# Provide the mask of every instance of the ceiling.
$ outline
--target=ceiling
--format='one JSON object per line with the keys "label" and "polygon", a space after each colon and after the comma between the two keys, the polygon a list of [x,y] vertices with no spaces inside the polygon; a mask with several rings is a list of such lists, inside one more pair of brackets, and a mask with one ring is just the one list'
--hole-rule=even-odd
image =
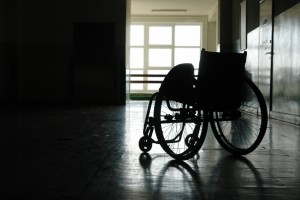
{"label": "ceiling", "polygon": [[218,0],[131,0],[131,14],[134,15],[208,15],[212,14],[213,11],[217,4]]}

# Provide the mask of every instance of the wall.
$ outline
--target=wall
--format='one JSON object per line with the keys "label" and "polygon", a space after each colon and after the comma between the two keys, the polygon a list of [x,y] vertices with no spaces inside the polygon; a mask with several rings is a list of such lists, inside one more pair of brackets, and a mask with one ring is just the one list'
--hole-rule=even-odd
{"label": "wall", "polygon": [[[39,103],[52,102],[111,104],[125,104],[125,47],[126,25],[126,1],[120,1],[114,0],[105,2],[92,0],[67,0],[63,1],[59,0],[6,0],[1,2],[1,9],[6,10],[5,14],[1,13],[6,19],[7,24],[0,20],[1,30],[4,30],[4,35],[15,35],[15,38],[9,39],[4,37],[2,31],[0,38],[2,42],[0,63],[6,63],[0,67],[4,77],[10,77],[17,80],[3,80],[0,85],[0,100],[5,101],[15,98],[17,102],[32,102]],[[93,62],[93,66],[89,65],[90,61],[79,64],[78,59],[74,53],[74,24],[96,23],[100,25],[110,23],[114,27],[112,45],[114,50],[109,57],[115,58],[110,66],[105,66],[101,61]],[[13,60],[11,64],[7,60]],[[18,86],[11,86],[16,83]],[[6,45],[5,50],[2,47]],[[10,91],[12,88],[14,92]]]}
{"label": "wall", "polygon": [[[294,6],[275,16],[274,21],[274,52],[273,61],[274,63],[273,68],[273,111],[272,116],[285,120],[300,124],[300,59],[299,61],[300,49],[300,2]],[[274,8],[277,10],[282,10],[277,7]],[[297,116],[299,117],[292,117]]]}
{"label": "wall", "polygon": [[299,40],[300,31],[299,14],[299,0],[284,1],[274,0],[273,3],[273,20],[274,24],[273,31],[273,58],[272,93],[273,91],[272,100],[272,109],[269,117],[281,120],[300,125],[300,106],[299,101],[300,97],[299,78],[300,64],[298,58],[299,53],[300,55]]}
{"label": "wall", "polygon": [[6,70],[7,68],[6,59],[7,55],[6,45],[8,42],[7,43],[6,33],[4,30],[6,30],[6,18],[7,18],[6,14],[6,10],[8,10],[8,5],[7,7],[6,2],[1,1],[0,4],[0,28],[1,32],[0,30],[0,66],[0,96],[9,96],[6,94],[6,90],[5,85],[7,85],[5,78],[8,76],[3,74],[7,74]]}
{"label": "wall", "polygon": [[219,0],[218,5],[219,9],[218,16],[218,43],[219,47],[218,47],[220,52],[232,52],[233,45],[232,44],[232,36],[234,29],[233,31],[233,27],[232,19],[236,16],[233,16],[232,4],[232,0],[229,0],[225,1]]}
{"label": "wall", "polygon": [[[272,76],[273,80],[271,84],[273,93],[272,97],[272,106],[269,117],[300,125],[300,86],[300,65],[298,57],[300,54],[299,40],[300,30],[300,15],[299,0],[284,1],[278,0],[273,0],[274,14],[273,20],[274,22],[273,45],[274,50],[273,63],[273,72]],[[253,81],[259,86],[259,76],[264,73],[260,71],[259,64],[260,66],[259,51],[260,46],[259,7],[260,5],[258,0],[247,0],[247,59],[246,68],[251,74]],[[240,48],[239,43],[239,36],[237,39],[238,28],[237,24],[238,20],[232,18],[232,49],[238,52]],[[240,0],[232,0],[232,13],[238,13]]]}
{"label": "wall", "polygon": [[17,94],[18,81],[17,80],[18,74],[17,65],[18,61],[16,57],[16,52],[17,48],[16,41],[16,11],[15,0],[7,1],[0,1],[0,101],[6,99],[12,102],[16,98]]}
{"label": "wall", "polygon": [[207,29],[207,50],[210,51],[217,51],[218,43],[218,7],[218,3],[217,1],[215,5],[208,16]]}
{"label": "wall", "polygon": [[215,51],[217,50],[216,31],[216,21],[208,21],[207,30],[207,50],[210,51]]}
{"label": "wall", "polygon": [[[241,52],[240,29],[240,4],[243,0],[231,0],[222,2],[227,5],[220,8],[220,15],[224,16],[226,17],[220,17],[220,21],[223,25],[220,28],[220,40],[221,51]],[[258,46],[259,38],[259,0],[247,0],[246,9],[247,7],[246,16],[246,20],[247,46],[246,44],[247,58],[246,69],[251,75],[253,81],[258,85],[258,52],[259,44]],[[226,29],[229,28],[230,30]]]}

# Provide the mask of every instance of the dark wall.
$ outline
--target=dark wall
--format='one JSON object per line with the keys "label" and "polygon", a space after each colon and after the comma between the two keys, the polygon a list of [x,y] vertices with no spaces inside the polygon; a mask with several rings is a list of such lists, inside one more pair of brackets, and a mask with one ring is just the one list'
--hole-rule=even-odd
{"label": "dark wall", "polygon": [[[299,26],[300,0],[294,0],[289,1],[281,0],[273,0],[273,19],[274,23],[273,32],[273,46],[274,50],[273,61],[273,70],[272,79],[270,78],[268,84],[272,86],[272,109],[270,113],[272,117],[293,123],[300,124],[300,106],[299,102],[300,96],[299,80],[300,80],[299,74],[300,68],[298,56],[300,54],[299,43]],[[256,82],[259,86],[259,78],[260,74],[265,74],[265,72],[260,70],[260,49],[263,48],[260,44],[260,26],[259,28],[260,5],[259,0],[247,0],[247,59],[246,68],[251,74],[254,82]],[[238,32],[239,34],[239,20],[233,18],[237,16],[240,0],[232,0],[232,13],[236,13],[232,15],[232,48],[235,52],[240,50]]]}
{"label": "dark wall", "polygon": [[259,4],[260,0],[247,0],[247,33],[251,32],[259,26]]}
{"label": "dark wall", "polygon": [[232,21],[232,16],[233,18],[232,11],[232,0],[225,1],[219,0],[219,32],[220,52],[231,52],[232,50],[232,35],[233,31],[232,26],[233,26]]}
{"label": "dark wall", "polygon": [[300,3],[300,1],[298,0],[274,0],[274,16],[276,16],[282,13],[286,10],[292,7],[298,3]]}
{"label": "dark wall", "polygon": [[[230,12],[231,22],[231,51],[238,52],[240,51],[240,14],[241,16],[240,9],[240,4],[243,0],[231,0]],[[247,6],[246,17],[246,32],[248,33],[255,29],[259,26],[259,1],[261,0],[249,0],[245,3],[247,3],[246,8]],[[228,1],[224,1],[225,4]]]}
{"label": "dark wall", "polygon": [[275,16],[274,21],[274,41],[273,72],[273,111],[275,112],[299,116],[299,122],[300,120],[300,59],[299,61],[300,49],[300,2],[281,13]]}
{"label": "dark wall", "polygon": [[18,80],[17,81],[18,73],[17,66],[18,60],[16,56],[16,51],[17,47],[16,42],[16,11],[15,0],[9,1],[1,1],[0,4],[0,100],[3,96],[10,101],[12,101],[16,98],[17,94],[17,90]]}
{"label": "dark wall", "polygon": [[[221,51],[228,51],[239,52],[240,50],[240,4],[243,0],[230,0],[222,1],[222,0],[218,3],[220,3],[220,33],[221,31],[220,37],[220,41]],[[259,26],[259,0],[247,0],[247,9],[246,16],[247,14],[246,30],[247,34]]]}
{"label": "dark wall", "polygon": [[[126,30],[126,1],[122,1],[114,0],[110,1],[82,0],[67,0],[63,1],[59,0],[2,0],[0,9],[5,10],[0,15],[0,43],[0,61],[1,65],[0,100],[5,101],[13,99],[19,102],[66,102],[106,104],[125,104],[125,40]],[[84,63],[78,64],[78,60],[74,52],[74,26],[79,23],[83,24],[87,23],[104,24],[108,23],[113,27],[111,33],[113,35],[108,38],[112,38],[111,43],[112,47],[109,51],[109,58],[113,59],[109,67],[106,62],[99,60],[92,66],[88,65],[93,61],[88,60]],[[89,52],[93,55],[93,49]],[[107,40],[105,37],[103,41]]]}
{"label": "dark wall", "polygon": [[[273,0],[273,20],[274,24],[273,31],[273,47],[272,74],[270,73],[273,79],[270,79],[272,88],[272,105],[270,115],[274,118],[297,124],[300,124],[300,91],[299,84],[300,76],[299,78],[300,66],[299,59],[300,49],[299,45],[300,39],[299,35],[300,31],[300,1],[298,0],[287,1],[279,0]],[[259,74],[264,74],[265,72],[260,71],[260,30],[259,23],[257,21],[250,26],[249,20],[247,20],[247,53],[248,51],[247,67],[251,72],[254,78],[254,82],[258,80]],[[259,9],[253,9],[253,6],[248,6],[249,3],[254,4],[254,1],[247,1],[247,18],[250,19],[257,19],[255,15],[259,17]],[[259,8],[259,4],[255,3],[255,5]],[[253,10],[250,13],[249,9]]]}

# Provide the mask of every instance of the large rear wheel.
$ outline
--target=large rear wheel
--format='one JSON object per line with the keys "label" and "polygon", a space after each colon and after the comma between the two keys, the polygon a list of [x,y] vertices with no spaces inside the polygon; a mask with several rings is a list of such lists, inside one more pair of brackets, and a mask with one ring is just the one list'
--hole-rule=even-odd
{"label": "large rear wheel", "polygon": [[256,149],[261,142],[265,134],[267,126],[268,121],[268,117],[267,108],[264,98],[260,91],[252,81],[246,78],[245,77],[243,84],[243,90],[244,92],[241,106],[238,110],[223,112],[211,112],[209,117],[212,117],[211,127],[216,138],[220,145],[226,150],[234,154],[241,155],[247,154],[251,152]]}

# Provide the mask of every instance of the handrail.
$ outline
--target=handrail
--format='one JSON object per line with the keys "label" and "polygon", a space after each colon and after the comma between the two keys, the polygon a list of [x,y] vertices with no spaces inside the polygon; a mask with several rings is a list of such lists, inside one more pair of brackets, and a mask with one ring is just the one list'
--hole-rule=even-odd
{"label": "handrail", "polygon": [[[130,77],[163,77],[163,78],[167,75],[159,74],[130,74]],[[159,81],[155,80],[130,80],[130,83],[155,83],[159,84],[157,83],[162,83],[163,80]],[[194,75],[195,79],[197,76],[198,75]]]}
{"label": "handrail", "polygon": [[[167,75],[157,74],[130,74],[130,77],[164,77]],[[159,84],[157,83],[162,83],[163,80],[159,81],[155,80],[157,81],[151,80],[130,80],[130,83],[155,83]]]}
{"label": "handrail", "polygon": [[157,74],[130,74],[130,76],[135,77],[164,77],[167,75]]}

